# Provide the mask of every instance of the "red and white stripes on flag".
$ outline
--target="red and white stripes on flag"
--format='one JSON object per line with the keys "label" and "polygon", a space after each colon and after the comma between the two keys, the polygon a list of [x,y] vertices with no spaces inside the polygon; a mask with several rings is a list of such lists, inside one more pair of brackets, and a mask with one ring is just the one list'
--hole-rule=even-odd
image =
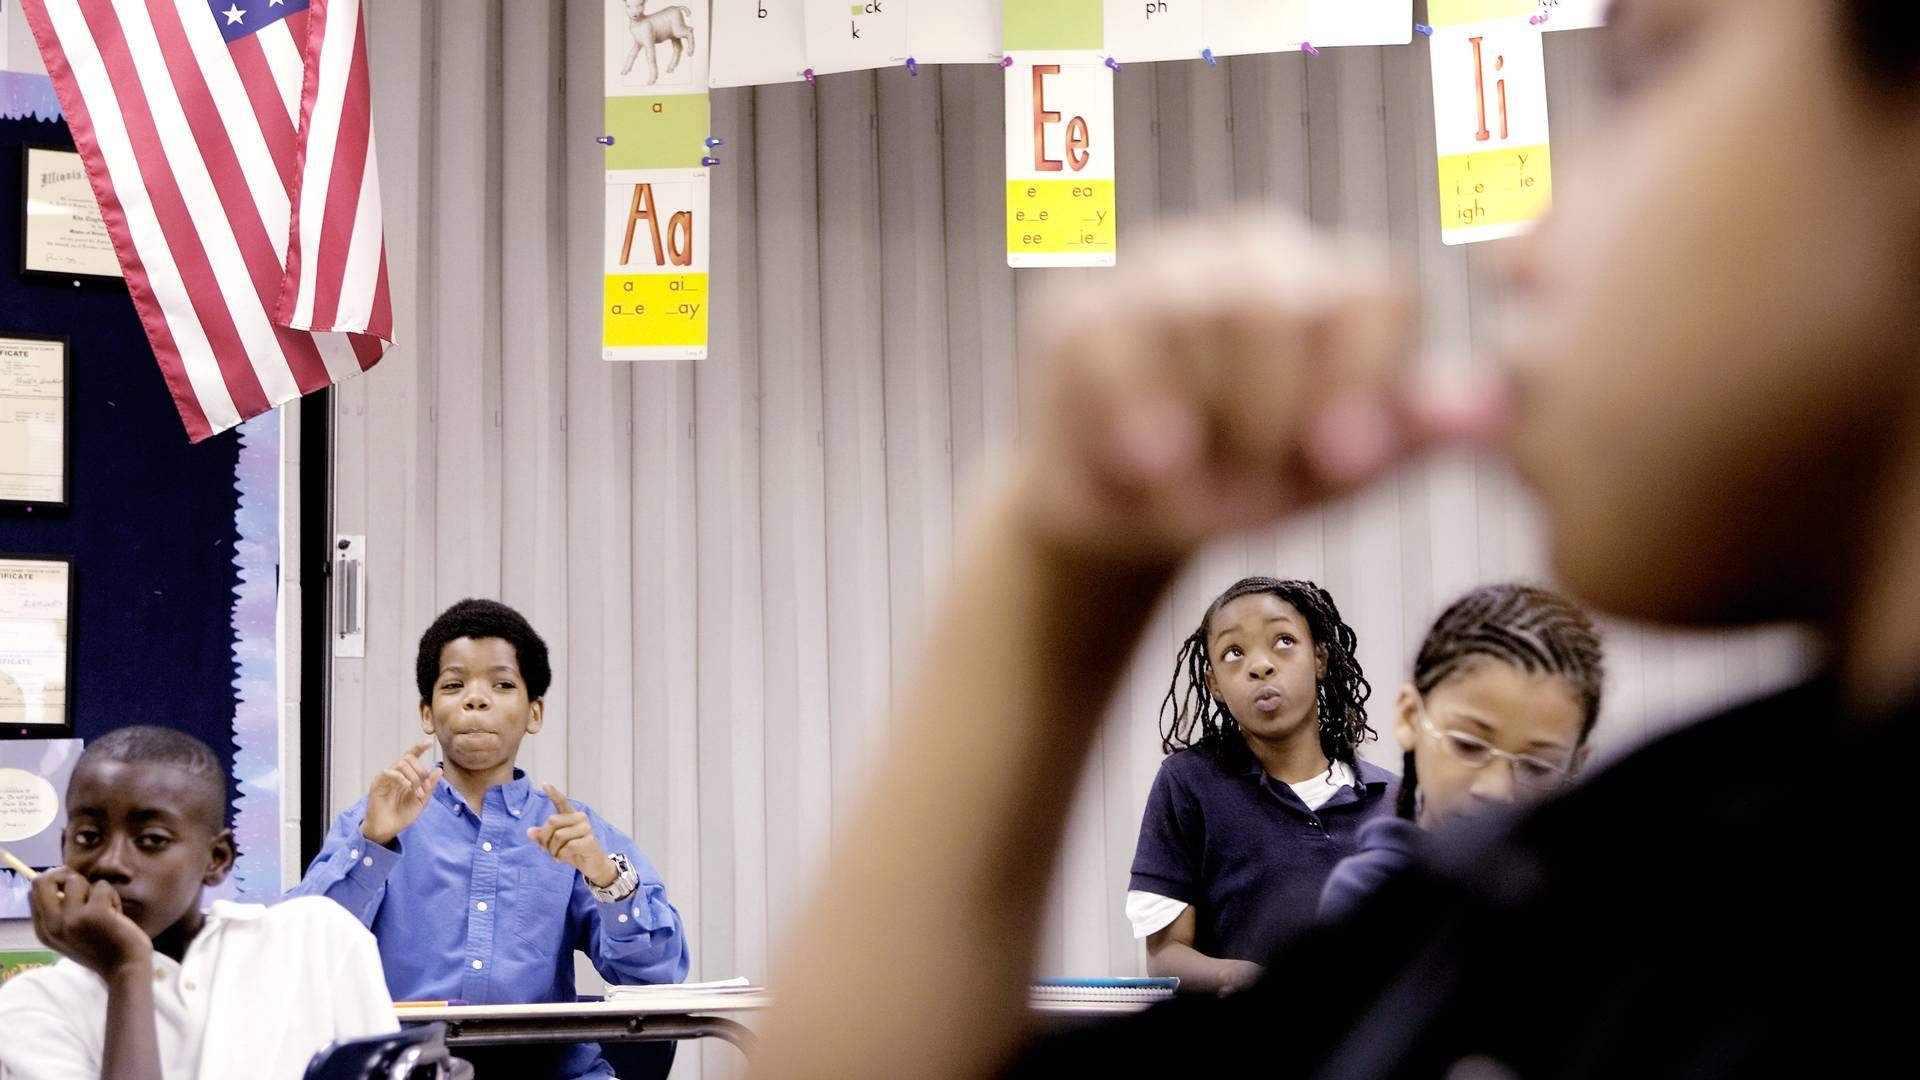
{"label": "red and white stripes on flag", "polygon": [[197,442],[293,398],[350,377],[375,364],[393,337],[360,0],[24,0],[25,11],[83,160],[141,319],[191,440]]}

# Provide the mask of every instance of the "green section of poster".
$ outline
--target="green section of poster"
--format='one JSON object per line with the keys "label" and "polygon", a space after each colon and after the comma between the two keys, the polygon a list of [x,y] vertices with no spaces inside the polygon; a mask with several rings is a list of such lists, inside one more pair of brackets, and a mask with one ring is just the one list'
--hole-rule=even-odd
{"label": "green section of poster", "polygon": [[58,955],[50,951],[33,950],[31,951],[0,951],[0,985],[27,970],[39,967],[50,966],[58,960]]}
{"label": "green section of poster", "polygon": [[1101,0],[1003,0],[1003,43],[1006,51],[1097,50],[1103,47],[1104,31],[1104,13]]}

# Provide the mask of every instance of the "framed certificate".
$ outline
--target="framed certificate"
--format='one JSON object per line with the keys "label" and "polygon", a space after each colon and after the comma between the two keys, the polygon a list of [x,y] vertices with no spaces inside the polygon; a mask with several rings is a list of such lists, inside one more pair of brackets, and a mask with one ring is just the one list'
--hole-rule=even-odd
{"label": "framed certificate", "polygon": [[22,273],[67,279],[124,282],[122,270],[79,154],[71,150],[30,145],[23,147]]}
{"label": "framed certificate", "polygon": [[0,508],[67,508],[69,504],[70,421],[71,409],[69,344],[64,338],[0,332]]}
{"label": "framed certificate", "polygon": [[70,560],[62,556],[0,555],[0,738],[62,738],[71,736],[71,710],[73,570]]}

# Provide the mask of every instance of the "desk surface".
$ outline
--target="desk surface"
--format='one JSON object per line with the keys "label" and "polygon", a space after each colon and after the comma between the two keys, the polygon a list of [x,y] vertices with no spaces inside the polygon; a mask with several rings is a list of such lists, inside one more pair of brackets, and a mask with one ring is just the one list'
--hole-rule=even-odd
{"label": "desk surface", "polygon": [[[620,1017],[675,1016],[711,1016],[763,1011],[772,1005],[772,996],[763,992],[720,995],[698,994],[663,994],[614,1000],[564,1003],[509,1004],[398,1008],[397,1014],[402,1023],[457,1022],[493,1020],[558,1021]],[[1144,1011],[1150,1003],[1138,1002],[1086,1003],[1078,1002],[1035,1002],[1030,1006],[1036,1014],[1046,1016],[1083,1017],[1122,1016]]]}
{"label": "desk surface", "polygon": [[663,994],[603,1001],[398,1008],[396,1012],[402,1023],[455,1022],[482,1020],[558,1020],[611,1017],[709,1015],[762,1011],[771,1006],[771,997],[765,993],[721,994]]}

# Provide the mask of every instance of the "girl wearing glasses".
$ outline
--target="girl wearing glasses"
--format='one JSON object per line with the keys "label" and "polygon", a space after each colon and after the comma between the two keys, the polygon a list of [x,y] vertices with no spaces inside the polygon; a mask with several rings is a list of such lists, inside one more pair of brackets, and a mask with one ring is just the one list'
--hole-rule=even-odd
{"label": "girl wearing glasses", "polygon": [[1396,735],[1405,755],[1396,816],[1370,821],[1359,833],[1359,851],[1336,866],[1323,891],[1320,910],[1325,918],[1344,914],[1412,859],[1421,836],[1448,822],[1487,809],[1541,798],[1565,786],[1587,759],[1589,738],[1598,716],[1603,678],[1601,641],[1587,614],[1556,593],[1529,586],[1506,584],[1477,588],[1444,611],[1427,634],[1415,662],[1411,682],[1402,687],[1396,702]]}

